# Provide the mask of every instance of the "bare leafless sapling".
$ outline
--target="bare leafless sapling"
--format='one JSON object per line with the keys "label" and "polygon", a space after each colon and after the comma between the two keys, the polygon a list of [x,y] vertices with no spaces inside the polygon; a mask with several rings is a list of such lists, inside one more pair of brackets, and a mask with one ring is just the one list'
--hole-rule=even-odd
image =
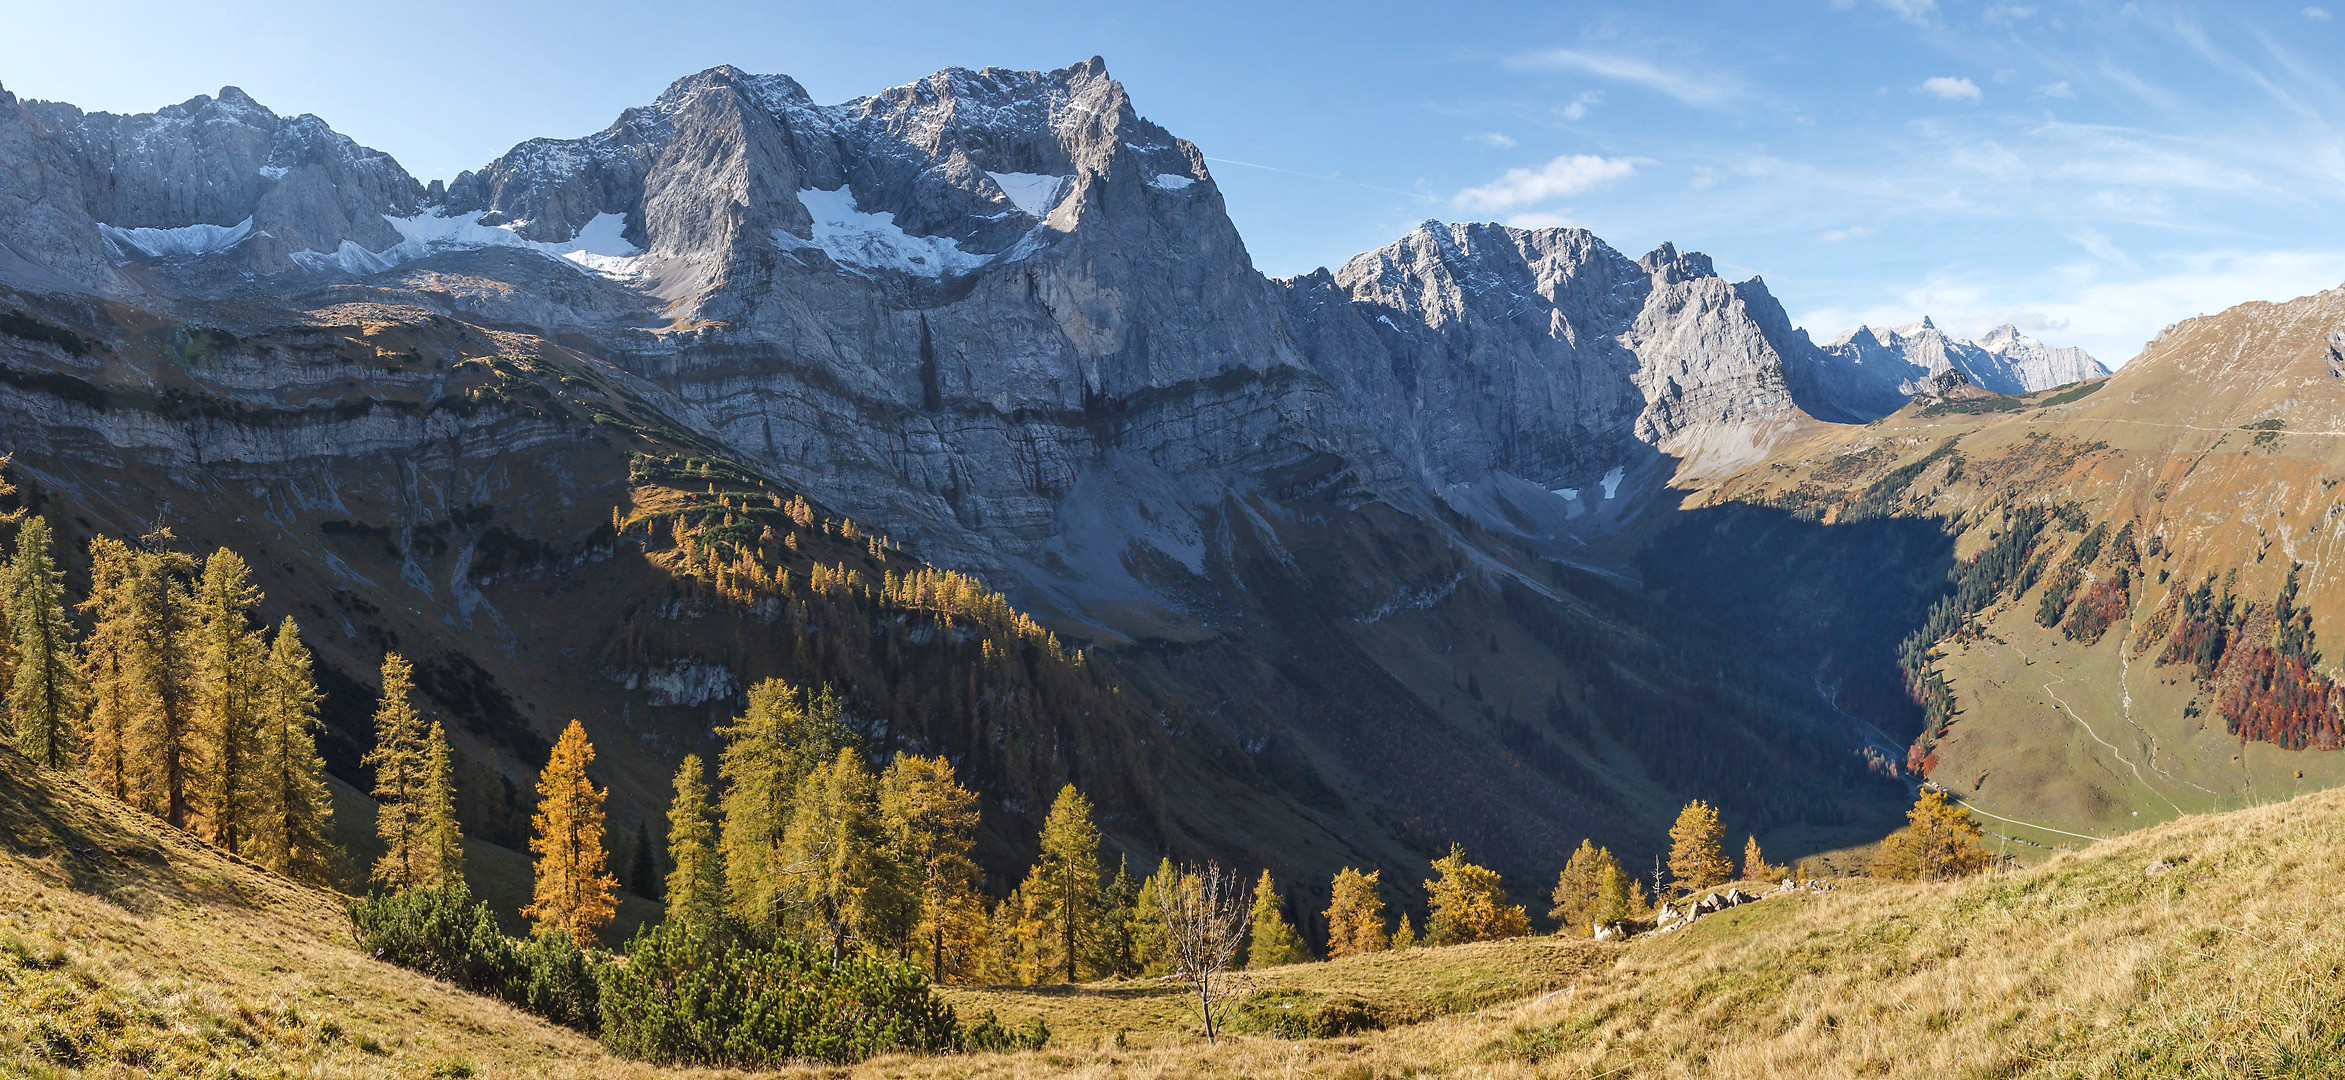
{"label": "bare leafless sapling", "polygon": [[1232,970],[1233,961],[1243,938],[1250,902],[1244,881],[1213,862],[1159,880],[1156,902],[1163,919],[1167,952],[1172,966],[1170,977],[1196,996],[1209,1044],[1219,1032],[1214,1008],[1242,991],[1242,974]]}

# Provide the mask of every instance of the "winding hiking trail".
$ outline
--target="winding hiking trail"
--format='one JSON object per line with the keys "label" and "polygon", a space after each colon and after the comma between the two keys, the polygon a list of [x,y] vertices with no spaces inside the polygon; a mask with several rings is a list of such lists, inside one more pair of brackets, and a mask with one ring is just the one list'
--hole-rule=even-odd
{"label": "winding hiking trail", "polygon": [[[2054,679],[2041,685],[2048,696],[2098,743],[2109,750],[2113,756],[2130,768],[2143,788],[2167,803],[2178,817],[2185,812],[2147,779],[2138,763],[2129,758],[2116,746],[2105,739],[2052,688],[2066,682],[2065,676],[2056,675]],[[2031,663],[2034,658],[2022,647],[2015,644],[2011,647]]]}

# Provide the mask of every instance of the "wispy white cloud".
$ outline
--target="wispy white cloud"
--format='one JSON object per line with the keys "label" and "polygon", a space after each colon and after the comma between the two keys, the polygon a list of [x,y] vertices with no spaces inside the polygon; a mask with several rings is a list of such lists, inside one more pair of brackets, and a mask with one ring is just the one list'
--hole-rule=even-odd
{"label": "wispy white cloud", "polygon": [[1602,103],[1604,96],[1603,91],[1589,90],[1579,94],[1570,102],[1561,107],[1557,112],[1567,121],[1575,123],[1585,119],[1595,105]]}
{"label": "wispy white cloud", "polygon": [[1746,99],[1751,93],[1740,81],[1718,72],[1661,65],[1628,54],[1565,48],[1556,48],[1518,55],[1507,60],[1509,66],[1529,70],[1571,71],[1646,88],[1692,106],[1707,108],[1724,108]]}
{"label": "wispy white cloud", "polygon": [[2077,96],[2075,91],[2069,82],[2062,80],[2042,85],[2035,90],[2032,97],[2048,99],[2073,99]]}
{"label": "wispy white cloud", "polygon": [[1517,140],[1501,132],[1487,131],[1470,133],[1464,137],[1467,141],[1498,149],[1511,149],[1519,145]]}
{"label": "wispy white cloud", "polygon": [[2302,16],[2309,21],[2324,22],[2330,20],[2331,14],[2328,10],[2317,6],[2307,6],[2302,9]]}
{"label": "wispy white cloud", "polygon": [[[1927,26],[1937,10],[1937,0],[1872,0],[1873,5],[1913,24]],[[1833,0],[1833,6],[1844,10],[1855,6],[1855,0]]]}
{"label": "wispy white cloud", "polygon": [[1924,80],[1917,89],[1921,92],[1949,101],[1966,102],[1979,102],[1983,96],[1982,90],[1967,77],[1934,76]]}
{"label": "wispy white cloud", "polygon": [[1461,207],[1474,212],[1505,212],[1583,193],[1601,184],[1633,175],[1639,164],[1650,162],[1635,158],[1609,158],[1593,155],[1566,155],[1555,158],[1537,169],[1512,168],[1494,182],[1461,190],[1453,200]]}
{"label": "wispy white cloud", "polygon": [[1871,236],[1874,230],[1870,227],[1854,226],[1849,228],[1832,229],[1819,234],[1818,240],[1827,243],[1837,243],[1854,239],[1861,239]]}

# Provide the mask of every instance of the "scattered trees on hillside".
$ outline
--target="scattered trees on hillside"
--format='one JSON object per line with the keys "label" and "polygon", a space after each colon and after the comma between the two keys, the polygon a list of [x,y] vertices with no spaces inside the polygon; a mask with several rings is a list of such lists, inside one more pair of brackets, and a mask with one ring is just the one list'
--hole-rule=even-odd
{"label": "scattered trees on hillside", "polygon": [[1880,842],[1870,868],[1874,876],[1895,880],[1943,880],[1979,873],[1991,866],[1991,856],[1981,841],[1982,831],[1966,810],[1951,803],[1937,786],[1925,786],[1908,814],[1908,824]]}

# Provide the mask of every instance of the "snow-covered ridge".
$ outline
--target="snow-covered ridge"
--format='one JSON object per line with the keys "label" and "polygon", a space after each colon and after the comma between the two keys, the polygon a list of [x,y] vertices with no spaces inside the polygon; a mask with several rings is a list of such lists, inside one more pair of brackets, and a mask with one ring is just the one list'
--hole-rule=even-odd
{"label": "snow-covered ridge", "polygon": [[123,228],[101,223],[98,227],[102,236],[115,247],[117,256],[127,257],[120,249],[129,248],[151,258],[200,255],[225,250],[241,242],[251,233],[253,218],[248,216],[234,226],[198,224],[174,228]]}
{"label": "snow-covered ridge", "polygon": [[298,252],[292,257],[310,270],[336,270],[355,275],[376,273],[442,252],[504,247],[528,251],[564,262],[578,270],[617,278],[632,274],[634,257],[642,252],[623,238],[625,216],[605,212],[590,220],[570,241],[557,243],[530,241],[516,231],[524,222],[501,226],[481,225],[482,211],[450,215],[439,206],[409,217],[383,217],[403,238],[400,243],[375,252],[347,240],[334,252]]}

